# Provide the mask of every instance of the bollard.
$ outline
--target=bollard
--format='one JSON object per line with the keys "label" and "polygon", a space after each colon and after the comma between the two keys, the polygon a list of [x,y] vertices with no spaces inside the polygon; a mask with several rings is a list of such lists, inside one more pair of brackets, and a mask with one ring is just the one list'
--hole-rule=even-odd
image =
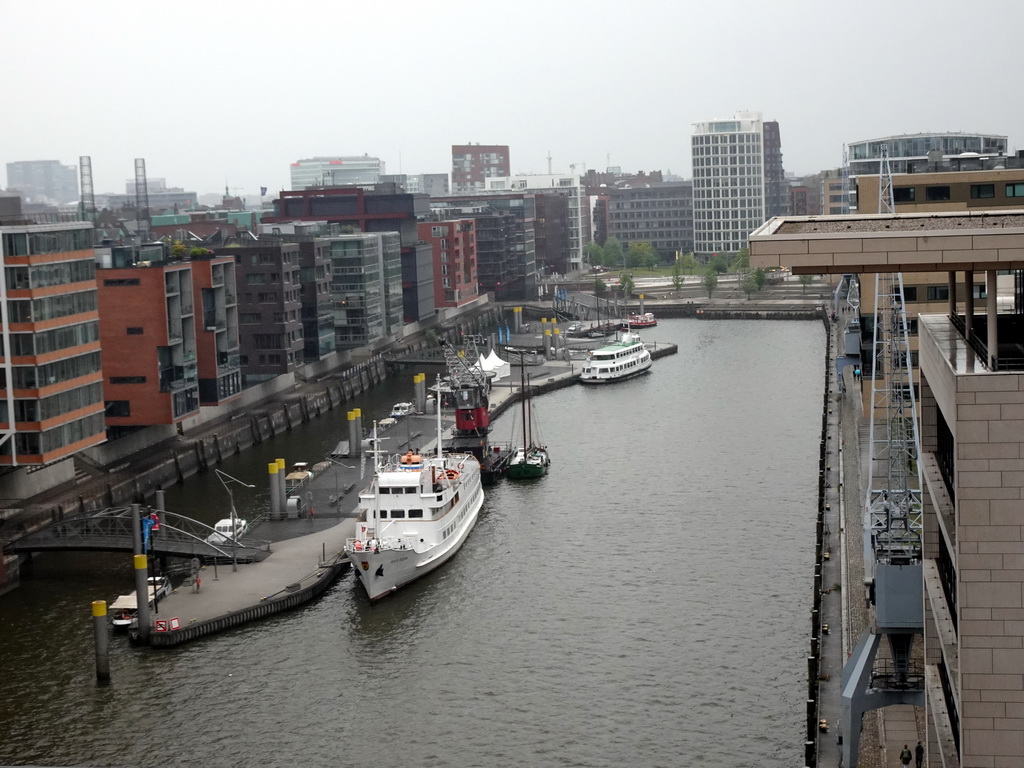
{"label": "bollard", "polygon": [[282,518],[287,516],[287,497],[285,477],[287,473],[285,459],[279,457],[276,461],[278,467],[277,480],[278,483],[277,490],[279,501],[279,507]]}
{"label": "bollard", "polygon": [[280,499],[277,493],[277,480],[276,475],[278,472],[278,466],[276,461],[268,464],[268,488],[270,496],[270,519],[275,520],[281,519]]}
{"label": "bollard", "polygon": [[135,554],[134,562],[138,616],[139,639],[141,643],[148,644],[150,635],[150,613],[148,575],[148,557],[143,554]]}
{"label": "bollard", "polygon": [[156,494],[156,508],[158,512],[162,513],[166,511],[165,506],[165,493],[163,489],[157,489]]}
{"label": "bollard", "polygon": [[347,412],[349,443],[348,457],[352,458],[361,456],[361,436],[357,429],[356,410]]}
{"label": "bollard", "polygon": [[109,655],[109,637],[107,619],[107,603],[102,600],[92,601],[92,612],[94,629],[96,664],[96,672],[97,682],[102,684],[110,682]]}

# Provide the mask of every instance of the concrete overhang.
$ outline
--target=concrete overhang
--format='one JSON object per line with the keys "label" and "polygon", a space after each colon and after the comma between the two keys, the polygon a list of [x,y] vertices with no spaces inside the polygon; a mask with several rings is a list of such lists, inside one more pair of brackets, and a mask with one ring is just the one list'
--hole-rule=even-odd
{"label": "concrete overhang", "polygon": [[789,268],[795,274],[906,272],[938,272],[1024,269],[1024,210],[1004,210],[991,211],[896,214],[867,214],[797,217],[774,217],[749,235],[750,266],[765,268]]}

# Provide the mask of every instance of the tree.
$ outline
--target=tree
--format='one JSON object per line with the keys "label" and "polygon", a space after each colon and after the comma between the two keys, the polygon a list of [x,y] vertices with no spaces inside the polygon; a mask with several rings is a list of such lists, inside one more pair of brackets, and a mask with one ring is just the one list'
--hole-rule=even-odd
{"label": "tree", "polygon": [[718,274],[725,274],[728,270],[728,264],[724,255],[722,254],[715,254],[709,263],[709,267],[714,270]]}
{"label": "tree", "polygon": [[587,260],[591,267],[598,266],[606,266],[605,261],[606,257],[604,248],[595,242],[590,242],[585,249]]}
{"label": "tree", "polygon": [[749,260],[749,250],[746,248],[742,248],[733,256],[730,267],[734,272],[748,271],[750,267]]}
{"label": "tree", "polygon": [[761,290],[764,286],[766,282],[767,278],[764,268],[758,268],[752,273],[756,281],[758,290]]}
{"label": "tree", "polygon": [[606,283],[600,278],[596,278],[594,284],[594,294],[599,298],[604,297],[608,291],[608,287]]}
{"label": "tree", "polygon": [[631,273],[622,273],[620,280],[620,286],[623,298],[626,298],[631,295],[635,287],[635,284]]}
{"label": "tree", "polygon": [[697,267],[697,262],[693,252],[689,252],[680,256],[677,262],[686,273],[687,274],[693,273]]}
{"label": "tree", "polygon": [[612,268],[616,268],[624,264],[624,257],[622,245],[618,239],[610,236],[605,242],[604,251],[605,266]]}
{"label": "tree", "polygon": [[807,286],[811,284],[814,280],[814,276],[807,274],[799,274],[799,280],[802,285],[802,293],[806,293]]}
{"label": "tree", "polygon": [[174,240],[171,249],[172,257],[176,259],[183,258],[188,249],[180,240]]}
{"label": "tree", "polygon": [[705,273],[702,280],[702,284],[708,292],[708,297],[710,300],[718,282],[718,272],[713,267],[709,267]]}
{"label": "tree", "polygon": [[639,241],[629,243],[626,254],[626,263],[627,267],[632,268],[646,267],[653,270],[653,268],[658,262],[658,255],[656,250],[649,241]]}
{"label": "tree", "polygon": [[684,282],[682,272],[681,260],[676,260],[672,268],[671,279],[673,287],[676,292],[680,291]]}
{"label": "tree", "polygon": [[742,279],[741,288],[747,295],[748,301],[751,297],[751,294],[758,291],[760,288],[756,275],[749,273]]}

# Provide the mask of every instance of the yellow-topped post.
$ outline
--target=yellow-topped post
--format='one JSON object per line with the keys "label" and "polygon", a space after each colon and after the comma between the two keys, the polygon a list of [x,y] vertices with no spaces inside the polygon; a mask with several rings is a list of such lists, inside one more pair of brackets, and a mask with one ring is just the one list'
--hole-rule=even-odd
{"label": "yellow-topped post", "polygon": [[91,606],[92,610],[95,645],[97,683],[106,683],[110,680],[109,657],[109,636],[107,618],[107,605],[105,600],[95,600]]}
{"label": "yellow-topped post", "polygon": [[275,520],[281,519],[280,499],[277,493],[279,468],[277,462],[273,461],[268,464],[268,488],[270,496],[270,519]]}
{"label": "yellow-topped post", "polygon": [[135,574],[136,593],[139,639],[144,644],[148,644],[150,635],[150,625],[151,625],[148,576],[148,557],[144,554],[137,554],[132,557]]}

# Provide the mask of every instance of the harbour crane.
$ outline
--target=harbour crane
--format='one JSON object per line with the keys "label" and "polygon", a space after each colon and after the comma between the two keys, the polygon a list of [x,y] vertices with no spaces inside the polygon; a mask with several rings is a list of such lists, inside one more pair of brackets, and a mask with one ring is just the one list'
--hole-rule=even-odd
{"label": "harbour crane", "polygon": [[[863,374],[871,376],[870,457],[864,510],[865,598],[875,614],[843,668],[841,698],[842,765],[852,768],[857,764],[862,715],[869,710],[900,704],[924,705],[923,676],[911,660],[914,638],[923,634],[922,563],[922,477],[920,461],[920,437],[912,375],[902,273],[878,273],[875,277],[875,306],[870,372],[865,364]],[[893,213],[892,181],[887,152],[883,144],[880,172],[879,213]],[[889,660],[875,658],[883,638],[888,641]]]}

